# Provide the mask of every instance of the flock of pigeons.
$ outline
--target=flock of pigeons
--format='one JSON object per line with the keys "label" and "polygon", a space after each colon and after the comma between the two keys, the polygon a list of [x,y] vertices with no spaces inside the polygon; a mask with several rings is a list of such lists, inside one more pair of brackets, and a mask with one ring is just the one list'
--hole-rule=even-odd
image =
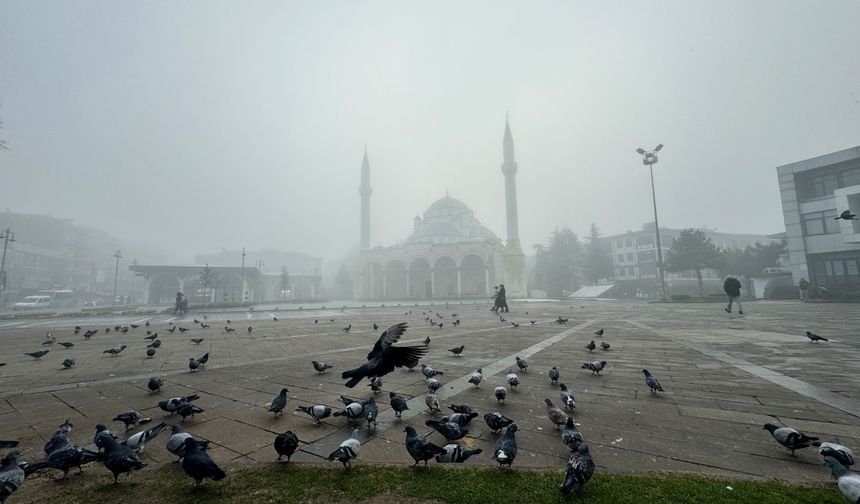
{"label": "flock of pigeons", "polygon": [[[44,469],[60,470],[65,478],[70,470],[91,463],[100,463],[111,472],[116,484],[120,474],[129,474],[146,466],[138,456],[149,443],[170,427],[165,449],[178,457],[183,471],[199,485],[207,478],[217,481],[227,477],[207,453],[209,441],[195,438],[177,425],[168,426],[164,421],[122,439],[103,424],[96,425],[93,443],[97,450],[90,450],[71,441],[72,423],[67,419],[44,445],[45,459],[36,463],[18,462],[19,451],[11,451],[0,462],[0,503],[15,492],[31,473]],[[346,387],[352,388],[366,378],[373,393],[365,401],[340,395],[344,409],[335,412],[329,405],[298,406],[295,411],[307,414],[317,426],[329,416],[345,417],[348,423],[365,423],[367,429],[376,428],[379,413],[375,396],[383,387],[382,377],[403,366],[412,372],[419,364],[427,386],[425,403],[431,416],[441,412],[440,399],[436,392],[443,386],[438,379],[445,373],[420,362],[429,349],[430,337],[426,338],[421,346],[396,346],[408,326],[402,321],[383,331],[361,366],[342,372]],[[416,465],[434,460],[438,463],[462,463],[484,450],[459,443],[469,434],[471,421],[480,415],[466,404],[448,405],[452,413],[438,419],[429,419],[424,422],[447,441],[442,447],[423,437],[409,424],[404,427],[406,449]],[[570,451],[565,474],[559,489],[565,495],[581,490],[593,475],[596,466],[583,436],[576,426],[571,412],[576,406],[575,394],[560,379],[558,367],[552,367],[547,374],[551,386],[559,386],[560,407],[548,398],[544,399],[548,419],[560,432],[561,443]],[[837,479],[839,488],[852,502],[860,504],[860,475],[849,470],[854,463],[853,452],[837,440],[823,443],[794,429],[767,423],[764,427],[776,441],[792,451],[815,445]],[[501,467],[511,469],[517,455],[517,424],[498,410],[483,414],[484,421],[495,435],[505,431],[496,442],[492,457]],[[194,403],[200,396],[194,394],[160,401],[158,407],[167,414],[181,416],[183,421],[205,411]],[[358,427],[328,456],[328,460],[341,462],[348,471],[362,450]],[[291,430],[275,436],[274,447],[279,461],[286,457],[288,462],[299,447],[299,439]],[[504,379],[513,392],[521,382],[519,373],[528,374],[528,363],[517,355]],[[136,411],[127,411],[111,419],[123,423],[125,431],[153,420]],[[284,413],[288,400],[288,388],[284,387],[266,408],[277,417]],[[391,390],[388,401],[397,418],[409,409],[409,399]],[[158,335],[147,328],[146,356],[151,358],[161,345]],[[645,384],[652,393],[663,392],[663,387],[648,369],[643,369]],[[582,363],[581,368],[598,375],[607,367],[607,360]],[[190,373],[206,366],[209,356],[207,352],[201,358],[189,358]],[[499,405],[504,404],[508,394],[506,386],[497,386],[492,390]],[[604,340],[598,346],[593,339],[585,347],[590,353],[595,350],[610,351],[611,345]],[[476,369],[467,381],[478,388],[484,380],[482,369]],[[150,392],[160,392],[164,382],[158,377],[151,377],[147,385]],[[319,374],[333,369],[328,363],[313,360],[312,367]],[[123,345],[107,349],[102,352],[116,357],[128,347]],[[139,326],[114,326],[115,332],[128,333]],[[49,349],[25,354],[35,359],[43,358]],[[829,340],[807,331],[811,343]],[[461,355],[466,346],[460,345],[448,350],[455,356]],[[16,447],[16,441],[0,441],[0,447]],[[90,329],[82,335],[88,341],[98,330]],[[44,345],[56,344],[55,338],[49,333]],[[168,332],[189,330],[172,324]],[[63,362],[64,369],[75,365],[71,358]],[[437,327],[444,325],[428,317],[424,319]],[[604,328],[594,332],[599,339],[605,335]],[[225,332],[235,332],[228,319]],[[563,324],[569,320],[559,316],[556,323]],[[200,344],[204,338],[192,338],[192,342]],[[68,349],[72,342],[58,343]],[[195,319],[204,329],[209,326]],[[76,326],[75,335],[83,330]]]}

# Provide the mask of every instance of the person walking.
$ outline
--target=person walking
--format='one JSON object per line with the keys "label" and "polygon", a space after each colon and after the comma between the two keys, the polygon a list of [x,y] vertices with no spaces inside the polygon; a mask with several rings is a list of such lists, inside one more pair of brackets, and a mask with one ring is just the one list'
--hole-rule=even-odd
{"label": "person walking", "polygon": [[731,313],[732,303],[736,301],[738,309],[738,315],[744,316],[740,299],[741,291],[740,293],[741,284],[737,277],[730,275],[726,277],[724,284],[724,290],[729,300],[728,305],[725,309],[726,313]]}
{"label": "person walking", "polygon": [[499,295],[499,286],[494,286],[494,293],[492,297],[494,304],[492,308],[490,310],[497,314],[500,307],[499,300],[500,302]]}
{"label": "person walking", "polygon": [[801,278],[798,285],[800,297],[800,300],[804,302],[808,301],[809,297],[808,296],[809,282],[805,278]]}
{"label": "person walking", "polygon": [[183,300],[184,296],[182,292],[181,291],[177,291],[175,299],[175,307],[173,312],[174,316],[178,312],[182,313],[183,305]]}
{"label": "person walking", "polygon": [[504,285],[500,283],[499,287],[497,301],[497,305],[501,311],[508,314],[509,310],[506,300],[506,293]]}

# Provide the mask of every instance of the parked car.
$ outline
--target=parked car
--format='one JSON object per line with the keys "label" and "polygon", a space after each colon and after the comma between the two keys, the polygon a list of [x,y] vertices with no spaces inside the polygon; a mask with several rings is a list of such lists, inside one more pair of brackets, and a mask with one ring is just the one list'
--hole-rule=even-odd
{"label": "parked car", "polygon": [[51,307],[51,296],[43,295],[30,295],[32,296],[27,296],[20,301],[13,304],[13,310],[23,310],[46,309]]}
{"label": "parked car", "polygon": [[71,290],[41,290],[34,295],[28,296],[13,305],[13,310],[22,310],[67,308],[71,308],[78,305],[77,294]]}
{"label": "parked car", "polygon": [[763,269],[761,275],[766,276],[790,275],[791,271],[787,268],[781,267],[768,267]]}

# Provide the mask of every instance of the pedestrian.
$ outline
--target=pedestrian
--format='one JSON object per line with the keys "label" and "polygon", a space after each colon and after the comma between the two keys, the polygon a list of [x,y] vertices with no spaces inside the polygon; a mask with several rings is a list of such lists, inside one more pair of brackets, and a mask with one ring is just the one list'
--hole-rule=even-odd
{"label": "pedestrian", "polygon": [[183,293],[182,292],[181,303],[181,314],[187,314],[188,312],[188,300],[187,296]]}
{"label": "pedestrian", "polygon": [[501,311],[508,314],[509,310],[506,300],[506,293],[504,285],[500,284],[499,286],[497,300],[497,305]]}
{"label": "pedestrian", "polygon": [[808,294],[809,282],[805,278],[801,278],[798,284],[799,292],[801,301],[805,302],[809,300]]}
{"label": "pedestrian", "polygon": [[181,291],[177,291],[175,299],[175,307],[173,312],[174,316],[178,311],[181,314],[183,307],[183,299],[184,295]]}
{"label": "pedestrian", "polygon": [[730,275],[726,277],[724,284],[724,290],[729,300],[728,305],[725,309],[726,313],[731,313],[732,303],[737,302],[738,311],[739,315],[744,316],[740,299],[741,291],[740,293],[741,284],[737,277]]}
{"label": "pedestrian", "polygon": [[492,297],[494,304],[492,308],[490,309],[495,313],[497,313],[500,307],[499,302],[499,286],[494,286],[494,293]]}

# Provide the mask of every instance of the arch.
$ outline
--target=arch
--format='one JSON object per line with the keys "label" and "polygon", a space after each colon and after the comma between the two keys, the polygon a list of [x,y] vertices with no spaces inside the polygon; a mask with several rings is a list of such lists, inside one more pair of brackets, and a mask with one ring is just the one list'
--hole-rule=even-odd
{"label": "arch", "polygon": [[486,289],[487,278],[486,280],[487,268],[483,259],[479,255],[471,254],[464,257],[460,263],[461,285],[461,294],[473,296],[483,295],[487,294]]}
{"label": "arch", "polygon": [[176,298],[176,292],[181,291],[182,287],[182,283],[179,277],[170,273],[159,273],[150,278],[149,283],[149,289],[148,298],[150,303],[155,304],[173,304]]}
{"label": "arch", "polygon": [[407,278],[405,265],[399,260],[392,260],[386,265],[385,274],[385,297],[388,299],[402,299],[406,298],[407,292]]}
{"label": "arch", "polygon": [[432,285],[431,270],[429,262],[423,258],[416,258],[410,264],[407,272],[408,280],[408,297],[418,299],[426,299],[432,297]]}
{"label": "arch", "polygon": [[215,283],[215,302],[226,303],[237,303],[243,301],[243,284],[241,275],[234,273],[218,274]]}
{"label": "arch", "polygon": [[379,299],[383,298],[383,272],[382,268],[378,262],[373,261],[365,264],[363,271],[363,295],[364,299]]}
{"label": "arch", "polygon": [[435,297],[454,297],[459,294],[458,283],[458,270],[455,262],[450,256],[441,256],[435,262],[433,274],[434,278],[433,285],[433,292]]}

